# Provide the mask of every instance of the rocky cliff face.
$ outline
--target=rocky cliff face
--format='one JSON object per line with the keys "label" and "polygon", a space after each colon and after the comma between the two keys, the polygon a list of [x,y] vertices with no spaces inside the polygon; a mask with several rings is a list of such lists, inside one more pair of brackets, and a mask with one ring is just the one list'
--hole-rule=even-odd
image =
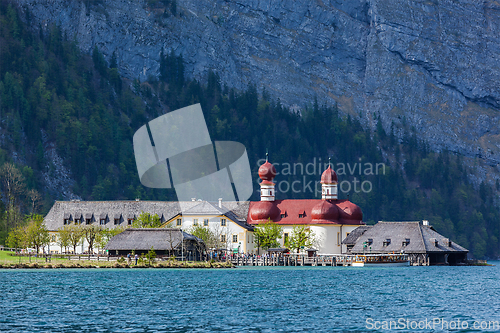
{"label": "rocky cliff face", "polygon": [[279,97],[285,104],[302,106],[316,96],[321,101],[331,103],[337,102],[341,110],[361,117],[367,125],[374,126],[374,115],[380,116],[386,129],[407,121],[436,150],[447,149],[472,157],[479,156],[496,170],[500,160],[500,70],[500,5],[495,1],[451,0],[353,0],[349,1],[321,0],[304,1],[276,0],[177,0],[177,11],[150,8],[142,1],[109,0],[101,1],[55,0],[17,0],[22,7],[31,11],[35,24],[45,26],[53,22],[63,27],[70,37],[74,36],[83,50],[90,51],[96,44],[108,59],[116,50],[121,73],[127,77],[145,79],[150,75],[157,75],[159,67],[158,59],[162,47],[184,56],[188,76],[203,79],[209,69],[216,70],[227,85],[243,89],[250,83],[266,89],[275,97]]}

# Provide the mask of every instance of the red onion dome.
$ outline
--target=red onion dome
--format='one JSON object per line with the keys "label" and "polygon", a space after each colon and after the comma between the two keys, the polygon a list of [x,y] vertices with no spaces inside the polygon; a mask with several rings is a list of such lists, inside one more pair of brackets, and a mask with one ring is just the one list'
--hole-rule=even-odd
{"label": "red onion dome", "polygon": [[251,219],[255,221],[262,220],[268,220],[269,218],[273,221],[276,221],[280,215],[280,209],[276,206],[274,202],[266,201],[260,201],[253,204],[249,213]]}
{"label": "red onion dome", "polygon": [[321,200],[321,202],[314,206],[311,212],[311,216],[313,220],[330,220],[337,221],[339,217],[339,211],[336,205],[331,202],[328,200]]}
{"label": "red onion dome", "polygon": [[340,217],[345,220],[356,221],[362,221],[363,217],[362,211],[360,207],[353,203],[347,200],[340,202],[337,205],[338,209],[339,207]]}
{"label": "red onion dome", "polygon": [[338,181],[337,175],[335,171],[332,169],[330,165],[328,167],[323,173],[321,177],[321,183],[324,184],[328,184],[337,183]]}
{"label": "red onion dome", "polygon": [[265,163],[261,165],[258,171],[259,177],[263,180],[272,181],[276,175],[276,173],[277,173],[275,168],[272,164],[267,161]]}

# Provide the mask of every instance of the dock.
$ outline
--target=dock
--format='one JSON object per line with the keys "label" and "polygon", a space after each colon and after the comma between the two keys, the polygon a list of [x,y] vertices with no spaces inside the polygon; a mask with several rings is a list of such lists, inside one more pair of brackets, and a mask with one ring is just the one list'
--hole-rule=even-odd
{"label": "dock", "polygon": [[355,255],[319,255],[310,257],[303,254],[289,254],[281,256],[262,256],[258,257],[250,256],[248,257],[240,256],[233,257],[229,260],[236,266],[330,266],[334,267],[339,266],[351,266],[356,257]]}

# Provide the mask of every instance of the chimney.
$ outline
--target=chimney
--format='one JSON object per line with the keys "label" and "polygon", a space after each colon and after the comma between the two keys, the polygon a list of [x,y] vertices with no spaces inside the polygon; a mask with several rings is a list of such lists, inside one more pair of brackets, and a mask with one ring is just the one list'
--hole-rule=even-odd
{"label": "chimney", "polygon": [[429,224],[428,220],[424,220],[422,221],[424,226],[428,226]]}
{"label": "chimney", "polygon": [[220,198],[218,199],[219,203],[219,208],[222,208],[222,198]]}

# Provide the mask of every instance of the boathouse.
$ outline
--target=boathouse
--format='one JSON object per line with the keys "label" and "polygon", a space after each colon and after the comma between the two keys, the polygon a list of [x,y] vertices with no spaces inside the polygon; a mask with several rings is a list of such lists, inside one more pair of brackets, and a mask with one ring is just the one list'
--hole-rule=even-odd
{"label": "boathouse", "polygon": [[467,256],[468,250],[440,234],[426,221],[402,222],[390,222],[380,221],[376,225],[370,226],[361,226],[356,229],[345,238],[343,243],[348,249],[347,254],[371,254],[404,253],[408,254],[412,264],[419,265],[453,265],[465,263]]}
{"label": "boathouse", "polygon": [[111,238],[104,249],[108,250],[110,255],[126,255],[133,252],[137,254],[146,254],[149,250],[153,249],[158,256],[170,256],[183,257],[189,260],[201,260],[206,250],[203,240],[176,228],[129,228]]}

